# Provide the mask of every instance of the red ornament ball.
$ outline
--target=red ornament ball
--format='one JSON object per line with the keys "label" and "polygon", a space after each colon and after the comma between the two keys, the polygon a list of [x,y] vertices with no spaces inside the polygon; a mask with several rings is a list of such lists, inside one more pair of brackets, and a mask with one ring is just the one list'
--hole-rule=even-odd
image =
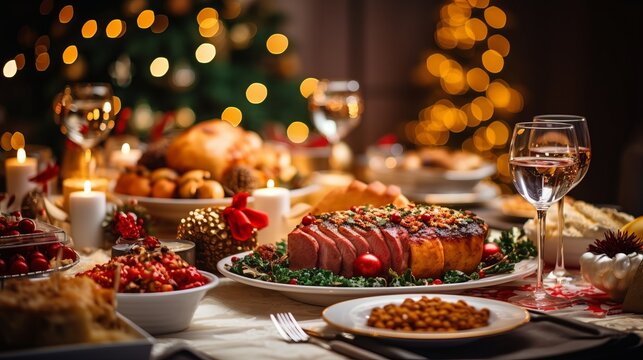
{"label": "red ornament ball", "polygon": [[496,254],[497,253],[501,253],[501,249],[497,243],[489,242],[491,243],[485,243],[484,246],[483,250],[482,259],[484,261],[491,256]]}
{"label": "red ornament ball", "polygon": [[373,277],[378,276],[382,270],[382,263],[380,259],[376,256],[370,253],[366,253],[357,257],[354,263],[354,272],[356,276]]}

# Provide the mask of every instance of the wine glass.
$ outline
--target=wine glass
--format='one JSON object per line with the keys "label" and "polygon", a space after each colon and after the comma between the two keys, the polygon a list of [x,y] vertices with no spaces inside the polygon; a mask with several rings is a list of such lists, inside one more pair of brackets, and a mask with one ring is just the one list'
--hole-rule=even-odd
{"label": "wine glass", "polygon": [[81,147],[85,153],[84,157],[83,178],[90,178],[91,149],[104,139],[114,126],[114,116],[113,95],[111,86],[106,83],[74,83],[66,86],[63,91],[56,95],[53,105],[54,118],[62,133],[70,140]]}
{"label": "wine glass", "polygon": [[309,106],[312,116],[313,122],[317,130],[328,140],[331,145],[331,160],[341,148],[338,145],[343,138],[354,128],[359,124],[363,110],[363,102],[359,90],[359,83],[354,80],[328,80],[322,79],[318,83],[314,92],[309,98]]}
{"label": "wine glass", "polygon": [[530,203],[536,208],[537,212],[538,264],[535,290],[530,294],[514,297],[509,300],[527,308],[545,309],[565,307],[572,303],[568,300],[551,296],[544,291],[542,275],[544,260],[544,245],[546,218],[547,211],[551,205],[562,198],[573,186],[579,170],[578,161],[578,144],[573,125],[561,123],[547,122],[527,122],[516,124],[511,141],[509,161],[513,182],[518,192]]}
{"label": "wine glass", "polygon": [[[559,114],[555,115],[539,115],[534,117],[534,122],[556,122],[569,124],[573,126],[577,137],[578,145],[578,153],[579,169],[577,177],[572,188],[582,181],[588,170],[591,157],[591,150],[590,137],[587,122],[585,117],[576,115],[564,115]],[[564,258],[564,239],[563,235],[564,223],[564,196],[558,203],[558,235],[556,251],[556,259],[555,268],[547,275],[547,279],[554,280],[558,283],[565,281],[570,282],[577,279],[565,269]]]}

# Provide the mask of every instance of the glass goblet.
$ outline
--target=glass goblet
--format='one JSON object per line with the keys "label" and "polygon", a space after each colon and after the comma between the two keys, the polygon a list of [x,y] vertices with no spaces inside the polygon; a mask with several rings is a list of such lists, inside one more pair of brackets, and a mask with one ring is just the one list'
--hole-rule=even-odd
{"label": "glass goblet", "polygon": [[511,298],[510,301],[529,308],[544,309],[559,308],[571,305],[570,300],[554,297],[546,293],[543,287],[544,243],[545,236],[546,214],[551,205],[560,199],[572,188],[578,172],[578,145],[573,125],[549,122],[526,122],[515,124],[509,154],[509,162],[513,182],[518,192],[530,203],[534,206],[537,212],[536,232],[538,244],[538,262],[535,288],[532,293]]}
{"label": "glass goblet", "polygon": [[113,95],[111,86],[106,83],[74,83],[66,86],[63,91],[56,95],[53,105],[54,118],[61,131],[68,139],[82,148],[85,152],[82,171],[83,178],[91,178],[91,149],[103,140],[109,133],[114,126],[114,116]]}

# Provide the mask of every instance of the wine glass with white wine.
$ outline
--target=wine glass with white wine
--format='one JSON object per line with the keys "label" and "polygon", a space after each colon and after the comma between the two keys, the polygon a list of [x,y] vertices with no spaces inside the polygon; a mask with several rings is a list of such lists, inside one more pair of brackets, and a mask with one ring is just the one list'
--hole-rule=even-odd
{"label": "wine glass with white wine", "polygon": [[535,207],[537,214],[536,230],[538,244],[537,248],[538,254],[536,285],[532,293],[508,299],[524,307],[540,309],[552,309],[570,306],[569,300],[552,296],[546,293],[543,286],[544,244],[546,224],[546,214],[551,205],[562,198],[573,186],[576,180],[579,169],[578,152],[578,144],[573,125],[568,124],[549,122],[527,122],[515,124],[509,154],[509,162],[513,182],[518,192],[526,200]]}
{"label": "wine glass with white wine", "polygon": [[[579,184],[587,173],[591,159],[591,150],[590,137],[587,122],[585,117],[576,115],[566,115],[558,114],[556,115],[539,115],[534,117],[534,122],[553,122],[569,124],[573,126],[577,137],[578,145],[578,154],[579,170],[572,188]],[[564,259],[564,208],[565,202],[564,196],[558,203],[558,211],[556,259],[555,268],[547,275],[546,279],[558,282],[572,282],[580,279],[580,276],[574,276],[566,270]]]}
{"label": "wine glass with white wine", "polygon": [[66,86],[63,91],[56,95],[53,105],[54,118],[61,131],[69,140],[78,145],[84,150],[82,176],[87,179],[91,177],[91,150],[106,137],[114,126],[114,116],[113,95],[111,85],[104,83],[74,83]]}
{"label": "wine glass with white wine", "polygon": [[[354,80],[328,80],[322,79],[318,83],[314,92],[309,98],[309,106],[312,116],[313,122],[317,130],[328,140],[331,145],[331,159],[336,159],[340,150],[338,145],[346,135],[359,124],[363,110],[363,101],[359,90],[360,86],[358,82]],[[334,164],[331,160],[331,168]]]}

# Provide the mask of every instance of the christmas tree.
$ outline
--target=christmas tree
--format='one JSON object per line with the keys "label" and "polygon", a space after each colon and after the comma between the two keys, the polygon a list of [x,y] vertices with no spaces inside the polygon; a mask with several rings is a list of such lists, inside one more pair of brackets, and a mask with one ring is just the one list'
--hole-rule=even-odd
{"label": "christmas tree", "polygon": [[510,53],[510,41],[503,35],[507,27],[507,15],[500,7],[491,5],[489,0],[448,0],[440,7],[439,18],[434,35],[437,49],[428,51],[414,72],[416,82],[427,89],[426,101],[419,113],[417,121],[409,122],[406,126],[406,134],[409,140],[420,146],[437,146],[446,145],[477,153],[498,164],[497,179],[506,183],[511,181],[509,172],[507,150],[510,139],[510,119],[523,108],[523,95],[500,76]]}
{"label": "christmas tree", "polygon": [[[148,136],[153,128],[187,127],[196,121],[218,118],[258,131],[268,122],[289,123],[308,120],[306,101],[299,91],[301,79],[297,79],[298,59],[287,37],[278,31],[286,19],[266,1],[135,0],[109,1],[70,1],[66,3],[43,0],[35,11],[32,24],[24,24],[18,35],[21,52],[4,64],[4,77],[30,76],[29,72],[36,72],[49,100],[42,108],[50,111],[53,96],[69,82],[110,82],[115,94],[115,109],[121,125],[117,130],[122,130],[126,120],[128,129],[143,137]],[[24,64],[35,63],[35,67]]]}

